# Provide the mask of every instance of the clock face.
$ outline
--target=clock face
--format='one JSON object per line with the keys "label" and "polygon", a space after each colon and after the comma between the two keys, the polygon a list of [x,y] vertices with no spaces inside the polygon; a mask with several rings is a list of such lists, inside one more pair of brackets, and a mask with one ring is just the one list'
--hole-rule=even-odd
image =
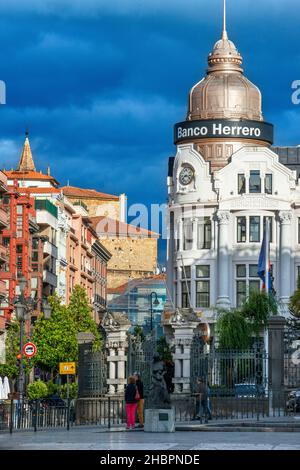
{"label": "clock face", "polygon": [[191,167],[184,167],[181,171],[179,176],[179,180],[182,185],[186,185],[190,184],[194,177],[194,173]]}

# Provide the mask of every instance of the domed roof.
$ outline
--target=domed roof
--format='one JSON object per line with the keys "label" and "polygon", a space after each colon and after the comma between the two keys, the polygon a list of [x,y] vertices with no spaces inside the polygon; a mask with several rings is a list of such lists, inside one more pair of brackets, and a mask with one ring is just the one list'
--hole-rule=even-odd
{"label": "domed roof", "polygon": [[245,119],[262,121],[263,119],[261,108],[261,94],[258,88],[245,77],[241,65],[243,61],[242,57],[233,42],[229,40],[226,29],[226,18],[224,9],[224,23],[222,37],[215,45],[212,52],[208,55],[208,66],[207,75],[191,89],[189,96],[188,111],[187,120],[215,119],[221,118],[225,119]]}

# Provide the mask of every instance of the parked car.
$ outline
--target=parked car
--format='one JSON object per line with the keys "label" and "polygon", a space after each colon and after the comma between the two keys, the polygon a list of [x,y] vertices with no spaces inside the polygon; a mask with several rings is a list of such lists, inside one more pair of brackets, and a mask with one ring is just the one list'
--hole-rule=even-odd
{"label": "parked car", "polygon": [[47,406],[64,407],[66,406],[66,403],[58,394],[54,394],[49,397],[42,400],[42,403]]}
{"label": "parked car", "polygon": [[300,412],[300,389],[296,390],[291,391],[288,395],[287,404],[287,410],[291,412]]}
{"label": "parked car", "polygon": [[245,398],[252,397],[250,398],[260,397],[264,396],[265,392],[263,385],[259,385],[251,383],[239,383],[241,384],[236,384],[234,385],[235,391],[235,396],[239,398]]}

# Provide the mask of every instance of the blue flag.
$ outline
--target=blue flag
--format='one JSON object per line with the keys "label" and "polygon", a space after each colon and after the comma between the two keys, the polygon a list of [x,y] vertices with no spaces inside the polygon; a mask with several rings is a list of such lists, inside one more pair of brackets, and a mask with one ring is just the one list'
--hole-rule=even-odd
{"label": "blue flag", "polygon": [[272,292],[272,279],[270,267],[269,248],[268,238],[265,229],[264,233],[261,249],[258,262],[258,275],[262,281],[263,283],[263,287],[265,290],[266,282],[266,275],[265,277],[266,266],[268,266],[267,270],[268,282],[268,292]]}

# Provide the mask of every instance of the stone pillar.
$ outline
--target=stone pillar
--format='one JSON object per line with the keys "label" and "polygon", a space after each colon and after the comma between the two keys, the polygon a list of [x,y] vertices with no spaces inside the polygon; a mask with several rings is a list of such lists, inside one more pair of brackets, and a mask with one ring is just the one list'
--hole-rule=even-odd
{"label": "stone pillar", "polygon": [[114,394],[122,395],[124,392],[124,388],[126,384],[126,370],[127,356],[126,354],[128,345],[127,338],[127,332],[131,325],[126,315],[124,314],[107,312],[104,317],[102,323],[107,335],[106,342],[106,346],[108,350],[109,376],[107,380],[109,388],[109,395],[116,395]]}
{"label": "stone pillar", "polygon": [[[116,363],[114,360],[115,353],[115,349],[114,344],[108,344],[109,352],[108,359],[109,357],[109,363],[108,361],[109,367],[109,379],[112,380],[116,379]],[[112,395],[115,393],[115,387],[113,383],[110,383],[109,386],[109,394]]]}
{"label": "stone pillar", "polygon": [[192,224],[193,240],[193,251],[197,251],[198,247],[197,245],[198,237],[198,220],[197,218],[193,218],[192,220]]}
{"label": "stone pillar", "polygon": [[183,230],[183,222],[181,218],[178,223],[178,228],[179,244],[179,251],[182,252],[183,250],[183,241],[184,237]]}
{"label": "stone pillar", "polygon": [[218,227],[218,290],[217,307],[222,308],[230,308],[229,287],[229,249],[228,245],[229,241],[229,232],[230,212],[226,211],[220,211],[217,213]]}
{"label": "stone pillar", "polygon": [[286,321],[284,317],[278,316],[274,316],[269,319],[268,326],[268,379],[270,395],[270,406],[273,408],[280,408],[284,403],[284,392],[283,394],[284,386],[284,329]]}
{"label": "stone pillar", "polygon": [[289,298],[291,294],[291,225],[292,215],[291,211],[283,211],[279,213],[280,225],[280,272],[280,300],[285,304],[289,304]]}
{"label": "stone pillar", "polygon": [[195,320],[191,321],[181,313],[184,309],[180,310],[177,310],[171,322],[174,333],[174,337],[175,353],[173,353],[173,359],[175,364],[175,368],[173,381],[174,385],[174,394],[190,394],[191,390],[191,383],[190,379],[191,375],[190,367],[191,359],[191,347],[194,331],[198,324]]}

